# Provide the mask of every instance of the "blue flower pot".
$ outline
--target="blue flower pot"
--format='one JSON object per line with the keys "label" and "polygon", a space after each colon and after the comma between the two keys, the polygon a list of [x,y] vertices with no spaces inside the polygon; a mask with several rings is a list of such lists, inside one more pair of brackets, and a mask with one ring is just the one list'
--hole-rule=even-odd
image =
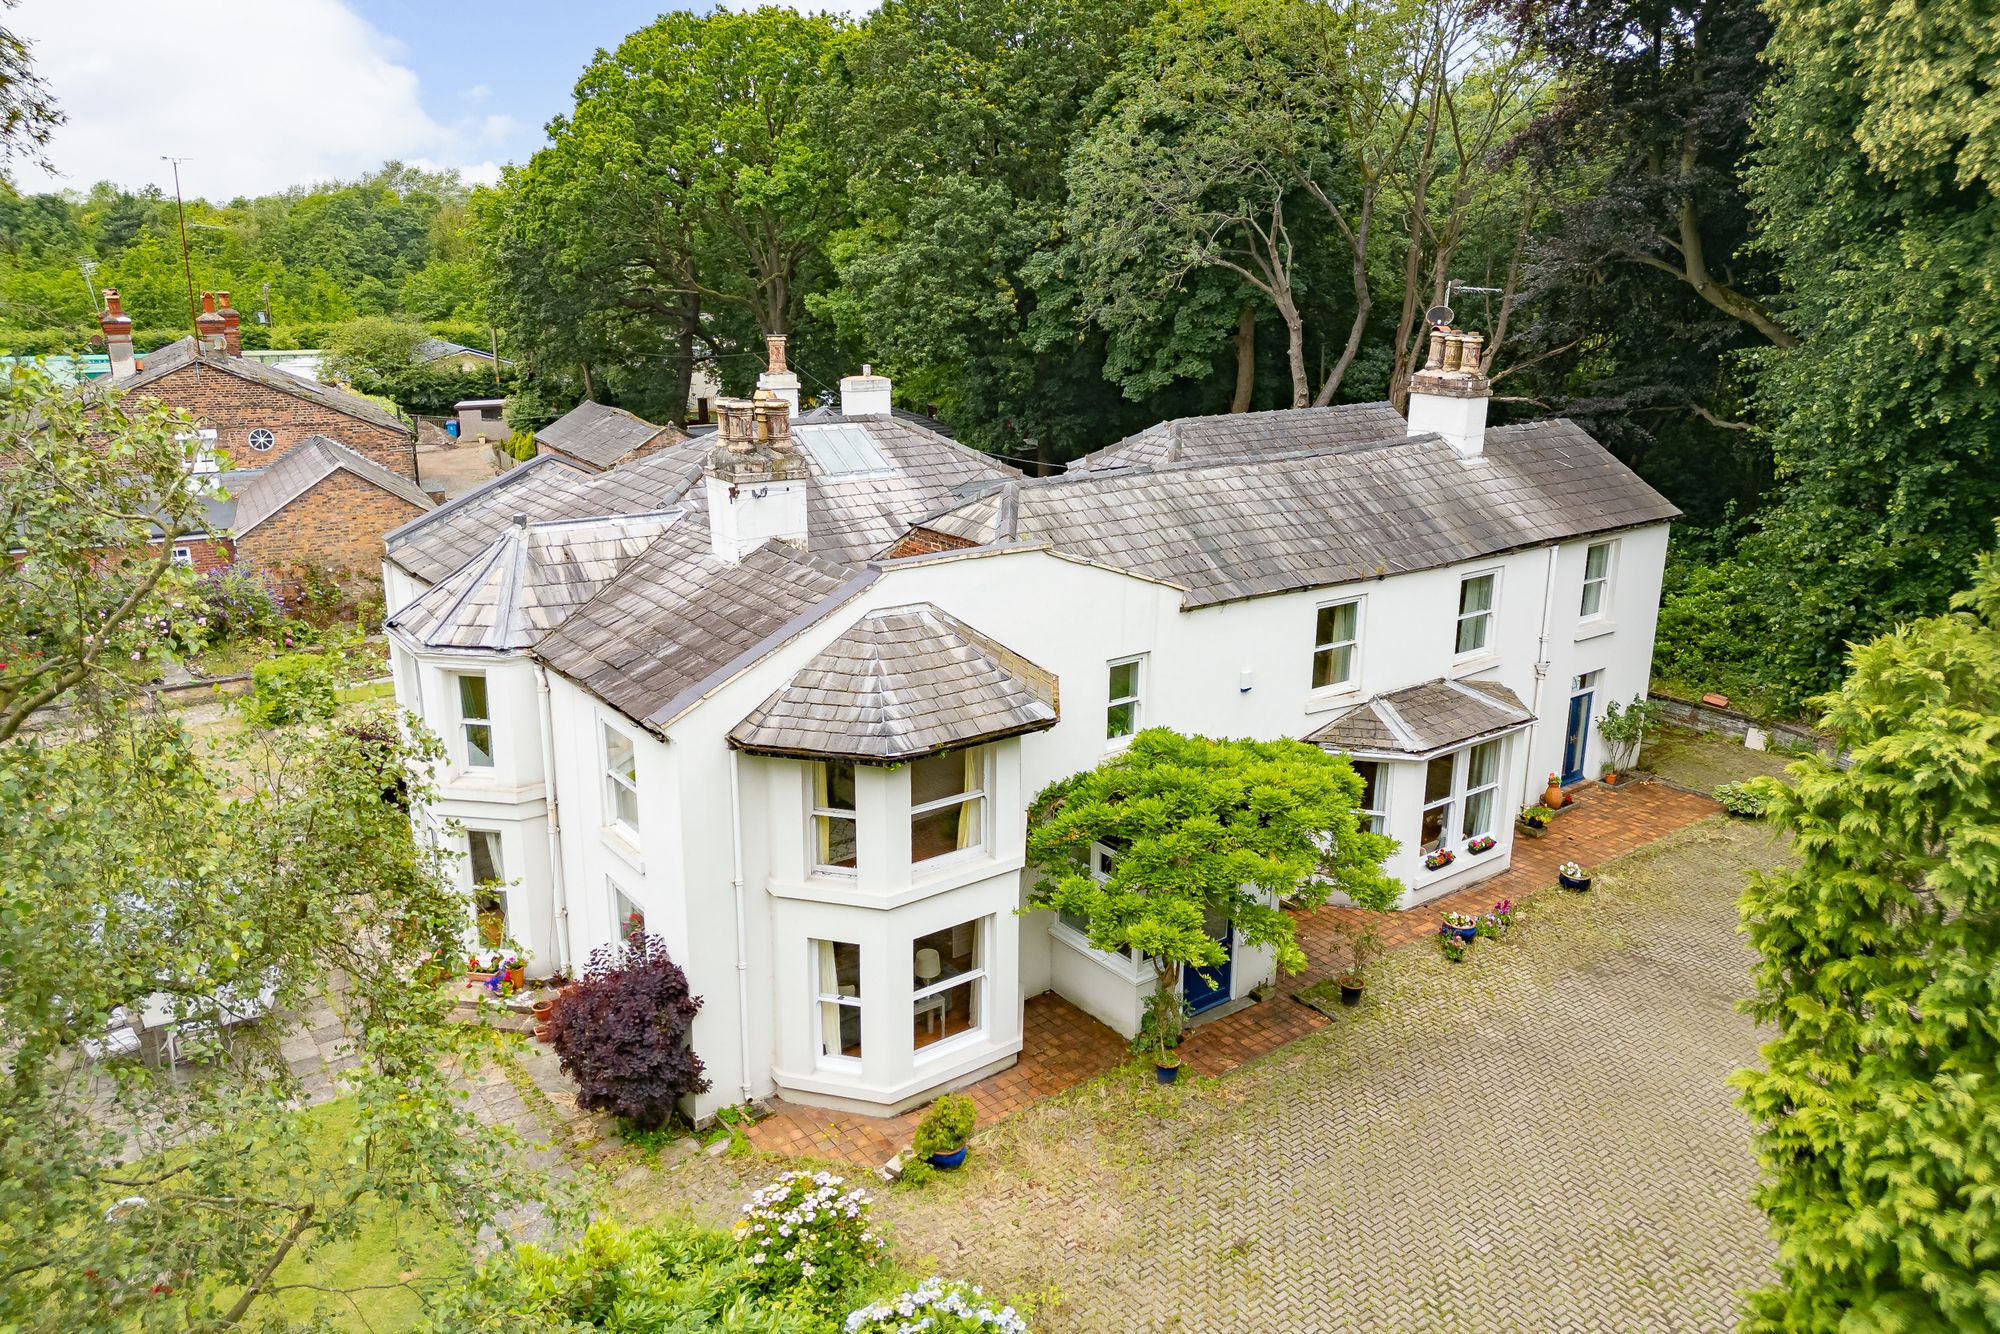
{"label": "blue flower pot", "polygon": [[1475,939],[1477,932],[1477,926],[1472,927],[1453,928],[1454,933],[1463,941],[1470,942]]}
{"label": "blue flower pot", "polygon": [[949,1153],[929,1155],[928,1161],[933,1168],[944,1170],[951,1170],[959,1168],[966,1158],[969,1146],[963,1145]]}
{"label": "blue flower pot", "polygon": [[1158,1084],[1164,1085],[1176,1083],[1181,1067],[1177,1065],[1169,1067],[1156,1065],[1156,1080]]}
{"label": "blue flower pot", "polygon": [[1580,892],[1589,891],[1592,882],[1590,876],[1574,877],[1559,873],[1559,881],[1562,887],[1569,890]]}

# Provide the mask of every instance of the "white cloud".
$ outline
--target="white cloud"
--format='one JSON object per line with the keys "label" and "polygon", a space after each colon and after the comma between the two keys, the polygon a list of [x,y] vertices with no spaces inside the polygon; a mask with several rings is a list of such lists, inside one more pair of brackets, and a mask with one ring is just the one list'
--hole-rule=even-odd
{"label": "white cloud", "polygon": [[58,174],[53,179],[26,165],[16,169],[22,189],[85,188],[105,178],[127,187],[172,184],[166,154],[186,157],[181,180],[188,195],[222,199],[361,174],[389,158],[470,164],[488,156],[511,121],[497,115],[451,127],[435,121],[422,106],[418,75],[403,62],[400,47],[338,0],[204,0],[197,4],[116,4],[116,16],[76,0],[25,0],[8,24],[33,43],[32,59],[68,117],[48,149]]}

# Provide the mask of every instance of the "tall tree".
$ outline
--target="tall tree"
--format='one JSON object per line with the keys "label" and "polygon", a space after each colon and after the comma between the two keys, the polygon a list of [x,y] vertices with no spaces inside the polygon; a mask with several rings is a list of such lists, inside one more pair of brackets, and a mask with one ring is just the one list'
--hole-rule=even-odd
{"label": "tall tree", "polygon": [[1745,1327],[1753,1331],[1989,1330],[2000,1326],[2000,1033],[2000,847],[2000,564],[1982,555],[1969,591],[1953,599],[1956,612],[1915,622],[1851,652],[1846,682],[1824,702],[1824,721],[1851,761],[1845,766],[1814,755],[1793,763],[1788,784],[1766,780],[1773,820],[1799,851],[1796,868],[1755,878],[1743,900],[1743,919],[1758,953],[1751,1013],[1778,1033],[1761,1049],[1765,1068],[1737,1074],[1743,1104],[1756,1122],[1764,1182],[1758,1194],[1781,1244],[1777,1281],[1750,1297]]}
{"label": "tall tree", "polygon": [[1774,673],[1794,700],[1826,685],[1838,671],[1844,644],[1945,605],[1954,578],[1993,537],[1988,521],[2000,508],[2000,400],[1994,393],[1994,349],[2000,346],[2000,130],[1988,108],[1994,47],[1989,12],[1976,0],[1947,0],[1912,10],[1888,0],[1779,0],[1771,5],[1774,82],[1757,114],[1758,147],[1748,182],[1761,233],[1756,245],[1778,265],[1798,346],[1761,355],[1755,405],[1770,427],[1779,496],[1745,551],[1758,573],[1753,591],[1772,606]]}
{"label": "tall tree", "polygon": [[[0,27],[0,168],[16,156],[46,164],[44,150],[53,131],[65,118],[33,67],[30,43],[9,28]],[[0,8],[13,9],[19,0],[0,0]]]}

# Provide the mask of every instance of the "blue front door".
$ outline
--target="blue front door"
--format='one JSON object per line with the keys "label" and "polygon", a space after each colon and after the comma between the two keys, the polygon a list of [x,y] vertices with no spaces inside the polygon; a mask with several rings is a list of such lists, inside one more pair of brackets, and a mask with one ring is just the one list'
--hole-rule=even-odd
{"label": "blue front door", "polygon": [[1183,992],[1190,1011],[1198,1014],[1230,999],[1232,960],[1229,956],[1233,945],[1233,928],[1226,918],[1211,911],[1205,924],[1208,933],[1222,944],[1225,954],[1223,963],[1204,969],[1188,968],[1184,971]]}
{"label": "blue front door", "polygon": [[1570,702],[1566,735],[1564,744],[1562,782],[1568,784],[1580,781],[1585,777],[1585,758],[1587,750],[1591,713],[1592,693],[1574,695]]}

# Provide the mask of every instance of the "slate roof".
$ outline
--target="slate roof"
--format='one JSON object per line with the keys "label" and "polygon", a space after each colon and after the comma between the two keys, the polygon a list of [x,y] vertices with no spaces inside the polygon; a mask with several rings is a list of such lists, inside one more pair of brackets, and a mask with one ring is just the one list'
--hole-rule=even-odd
{"label": "slate roof", "polygon": [[369,399],[335,386],[312,380],[252,359],[203,349],[191,335],[143,355],[144,369],[127,379],[115,382],[115,387],[128,392],[140,389],[197,360],[204,366],[308,400],[347,416],[408,434],[411,428],[388,410]]}
{"label": "slate roof", "polygon": [[[947,424],[934,416],[892,406],[890,415],[892,419],[950,440],[956,437]],[[848,420],[832,405],[825,405],[802,412],[797,419],[801,423],[840,422]],[[879,418],[853,418],[857,421],[880,420]]]}
{"label": "slate roof", "polygon": [[562,510],[565,501],[588,474],[578,467],[550,456],[541,456],[525,462],[386,535],[388,556],[415,577],[430,584],[442,579],[482,552],[518,512],[533,520],[588,516]]}
{"label": "slate roof", "polygon": [[1532,722],[1533,715],[1512,691],[1494,681],[1438,679],[1372,697],[1308,734],[1305,740],[1332,751],[1425,756],[1500,734]]}
{"label": "slate roof", "polygon": [[334,473],[343,470],[423,510],[432,510],[432,501],[416,485],[324,435],[306,435],[270,465],[260,469],[229,474],[248,479],[232,488],[235,536],[242,537]]}
{"label": "slate roof", "polygon": [[1402,438],[1406,432],[1406,421],[1387,401],[1368,403],[1182,418],[1159,423],[1067,464],[1069,472],[1086,472],[1123,467],[1154,467],[1166,464],[1328,450]]}
{"label": "slate roof", "polygon": [[425,337],[415,344],[413,352],[419,362],[427,364],[448,356],[470,355],[489,361],[493,359],[491,351],[471,347],[437,337]]}
{"label": "slate roof", "polygon": [[977,742],[1046,729],[1058,721],[1056,677],[934,606],[927,603],[870,612],[820,652],[727,734],[731,745],[760,754],[834,757],[868,763],[897,763]]}
{"label": "slate roof", "polygon": [[921,529],[977,543],[1007,540],[1038,542],[1112,568],[1124,569],[1180,587],[1186,609],[1290,591],[1441,567],[1552,542],[1676,518],[1680,512],[1574,423],[1558,419],[1488,429],[1481,457],[1465,458],[1435,436],[1424,435],[1318,453],[1118,471],[1084,471],[1002,487],[921,521]]}
{"label": "slate roof", "polygon": [[531,647],[628,565],[686,512],[677,509],[637,515],[513,524],[484,552],[389,617],[389,624],[426,648],[516,651]]}
{"label": "slate roof", "polygon": [[768,542],[732,565],[713,557],[707,521],[690,517],[677,522],[538,645],[535,656],[634,720],[659,730],[705,693],[774,643],[823,615],[874,580],[874,573],[835,566],[780,542]]}
{"label": "slate roof", "polygon": [[679,437],[681,433],[675,427],[655,425],[623,409],[587,400],[535,433],[535,438],[555,450],[600,468],[609,468],[663,434]]}

